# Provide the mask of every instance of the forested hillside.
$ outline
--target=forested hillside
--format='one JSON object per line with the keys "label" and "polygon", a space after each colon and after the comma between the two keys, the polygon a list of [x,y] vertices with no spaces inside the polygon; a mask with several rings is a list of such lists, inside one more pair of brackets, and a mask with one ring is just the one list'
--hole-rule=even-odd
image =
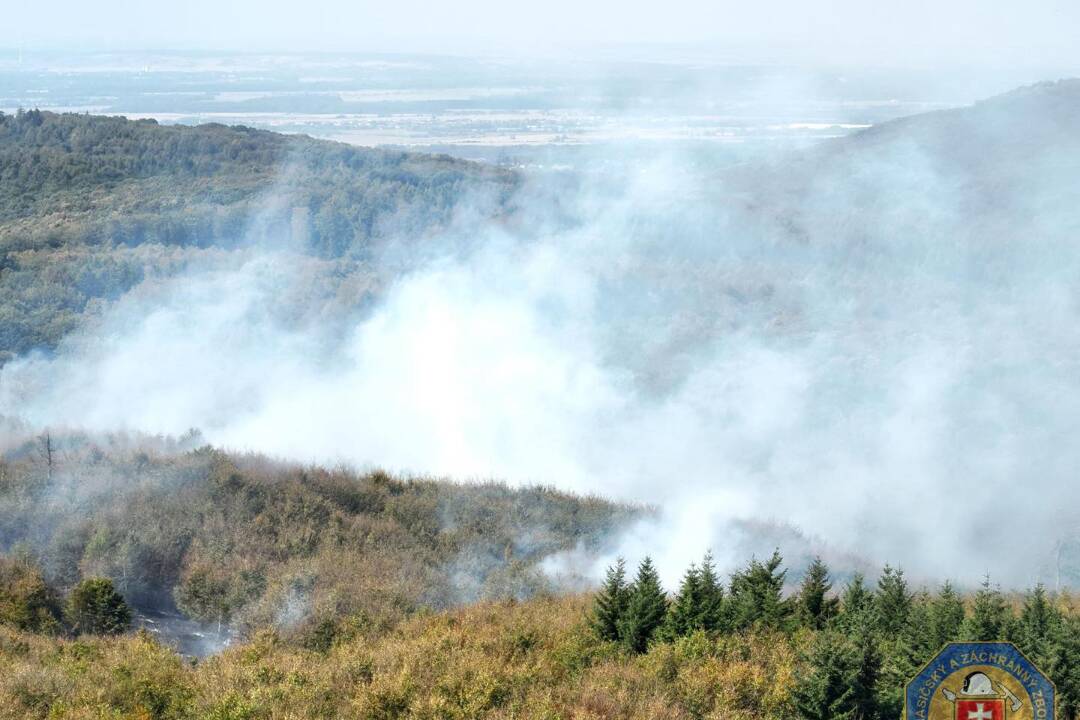
{"label": "forested hillside", "polygon": [[193,447],[193,436],[174,443],[44,435],[16,445],[0,456],[0,548],[33,561],[49,584],[66,592],[88,578],[107,577],[136,611],[179,610],[195,620],[242,629],[285,624],[303,636],[319,625],[359,616],[374,624],[392,622],[421,608],[441,608],[486,598],[523,598],[555,588],[539,564],[560,552],[598,552],[643,511],[593,498],[580,498],[539,487],[514,490],[496,483],[468,484],[290,465],[255,456],[233,456],[205,447]]}
{"label": "forested hillside", "polygon": [[486,194],[495,208],[514,179],[501,171],[450,158],[362,148],[236,126],[161,126],[154,121],[32,111],[0,116],[0,247],[4,252],[79,244],[243,245],[254,215],[260,215],[254,231],[281,241],[296,240],[323,258],[370,252],[370,245],[391,232],[424,233],[445,224],[468,191]]}
{"label": "forested hillside", "polygon": [[207,252],[252,247],[286,249],[320,260],[356,266],[379,254],[388,240],[420,244],[453,223],[459,213],[487,218],[499,217],[517,181],[510,173],[450,158],[362,148],[240,127],[158,125],[154,121],[32,111],[0,116],[0,362],[35,348],[50,350],[59,339],[146,278],[168,276],[207,257]]}
{"label": "forested hillside", "polygon": [[[307,258],[318,286],[390,271],[382,261],[387,242],[430,253],[433,239],[462,218],[503,221],[523,205],[513,193],[523,185],[518,174],[450,158],[362,148],[240,127],[163,125],[117,118],[31,111],[0,116],[0,364],[33,349],[52,350],[62,337],[101,314],[107,305],[143,281],[222,262],[222,254],[243,249],[287,249]],[[889,288],[861,286],[879,272],[893,277],[897,259],[907,268],[933,260],[971,268],[995,282],[1006,281],[1018,264],[1007,259],[1023,249],[1016,236],[1035,233],[1039,253],[1073,236],[1080,224],[1074,188],[1080,154],[1074,120],[1080,109],[1080,80],[1030,86],[974,105],[892,121],[806,150],[714,171],[704,228],[683,217],[637,221],[633,232],[665,249],[701,241],[716,250],[726,245],[750,254],[780,246],[804,262],[843,251],[863,269],[853,274],[830,258],[835,283],[860,295]],[[708,263],[697,257],[691,278],[679,263],[656,263],[644,252],[627,260],[643,281],[663,289],[661,307],[713,293],[720,310],[708,317],[684,319],[690,343],[765,312],[784,319],[776,327],[789,327],[798,295],[789,298],[782,278],[734,271],[730,262]],[[560,180],[553,197],[528,198],[545,211],[527,222],[554,230],[593,221],[595,207],[574,195],[580,187]],[[630,310],[649,309],[648,298],[639,298]],[[923,243],[927,235],[949,240]]]}

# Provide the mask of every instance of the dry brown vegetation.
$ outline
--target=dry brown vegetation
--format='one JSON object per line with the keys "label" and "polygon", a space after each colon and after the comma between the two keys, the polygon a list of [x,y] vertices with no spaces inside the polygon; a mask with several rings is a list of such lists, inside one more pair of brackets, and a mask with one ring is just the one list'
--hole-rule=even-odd
{"label": "dry brown vegetation", "polygon": [[642,656],[626,654],[615,644],[597,640],[587,629],[588,597],[483,603],[443,613],[417,616],[380,635],[361,631],[323,651],[303,649],[266,630],[248,643],[192,665],[143,634],[113,639],[50,640],[0,627],[0,661],[7,669],[0,677],[0,718],[270,718],[457,719],[492,718],[579,719],[786,718],[793,714],[790,696],[801,635],[753,634],[710,638],[701,632],[673,643],[658,644]]}
{"label": "dry brown vegetation", "polygon": [[[902,685],[947,641],[1006,639],[1015,642],[1057,682],[1061,717],[1076,718],[1080,700],[1080,616],[1070,596],[1035,588],[1022,597],[1005,595],[990,583],[966,597],[947,584],[933,592],[911,590],[902,571],[887,566],[873,584],[857,576],[835,588],[824,564],[816,560],[801,578],[788,578],[779,553],[720,578],[707,560],[688,571],[676,592],[666,593],[645,561],[631,581],[612,571],[598,595],[560,595],[539,564],[564,549],[601,551],[612,534],[645,511],[539,488],[475,485],[301,466],[203,448],[195,435],[179,440],[69,435],[28,437],[7,447],[0,461],[0,536],[11,556],[0,561],[0,718],[360,718],[365,719],[578,718],[894,720],[900,715]],[[112,637],[79,635],[70,611],[73,586],[110,592],[114,584],[137,610],[173,605],[200,621],[233,624],[239,634],[223,652],[198,661],[184,657],[144,630]]]}
{"label": "dry brown vegetation", "polygon": [[72,435],[30,437],[0,455],[0,547],[14,550],[40,566],[47,581],[63,593],[85,578],[106,576],[136,609],[178,608],[194,619],[246,628],[285,626],[299,634],[333,634],[332,625],[347,616],[383,627],[421,608],[442,608],[486,598],[523,598],[555,588],[538,564],[556,553],[581,548],[599,549],[621,528],[641,515],[640,509],[536,486],[516,489],[497,483],[463,484],[420,478],[396,478],[379,471],[363,473],[275,462],[260,456],[232,456],[207,447],[183,448],[198,443],[196,435],[177,442]]}

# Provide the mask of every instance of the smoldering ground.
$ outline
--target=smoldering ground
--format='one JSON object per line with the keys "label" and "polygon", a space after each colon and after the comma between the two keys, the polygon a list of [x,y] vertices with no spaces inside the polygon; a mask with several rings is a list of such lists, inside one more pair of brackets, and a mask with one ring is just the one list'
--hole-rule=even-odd
{"label": "smoldering ground", "polygon": [[[517,483],[539,483],[661,505],[661,517],[635,530],[614,551],[658,555],[662,569],[673,575],[711,546],[723,566],[744,560],[747,519],[788,522],[839,553],[855,549],[872,563],[897,562],[917,575],[975,582],[988,570],[1009,583],[1053,580],[1055,552],[1077,527],[1073,478],[1080,457],[1072,432],[1080,407],[1077,203],[1078,137],[1066,118],[1080,106],[1080,89],[1073,83],[1037,89],[963,111],[900,122],[773,161],[720,167],[675,146],[642,158],[599,152],[591,166],[608,170],[574,178],[538,174],[515,197],[520,221],[467,226],[468,241],[413,261],[382,288],[376,304],[340,315],[310,307],[303,323],[284,321],[305,298],[296,291],[304,260],[287,250],[268,251],[234,266],[207,269],[123,298],[92,331],[69,337],[54,356],[19,357],[0,373],[0,412],[32,423],[176,433],[198,426],[212,443],[309,461],[338,461],[465,478],[498,477]],[[591,573],[609,558],[588,559]]]}

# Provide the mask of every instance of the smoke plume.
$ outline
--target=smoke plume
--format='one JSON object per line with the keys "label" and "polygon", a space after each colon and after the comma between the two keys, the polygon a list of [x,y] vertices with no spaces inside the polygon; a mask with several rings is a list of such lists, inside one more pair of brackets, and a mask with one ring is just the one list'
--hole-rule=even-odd
{"label": "smoke plume", "polygon": [[[1013,138],[1021,147],[998,148],[1000,123],[1023,128],[1024,97],[952,115],[899,124],[766,162],[729,166],[679,146],[637,155],[595,153],[585,174],[535,173],[515,199],[521,221],[470,228],[469,243],[435,243],[466,250],[432,254],[395,273],[374,304],[340,314],[314,306],[294,321],[306,282],[305,259],[286,249],[251,253],[137,290],[118,302],[95,327],[68,338],[56,354],[23,356],[0,370],[0,412],[33,424],[178,434],[197,426],[211,443],[307,461],[342,462],[413,472],[542,484],[659,505],[660,513],[612,546],[632,559],[651,552],[670,577],[710,547],[725,568],[771,547],[765,521],[840,557],[854,552],[871,563],[893,562],[922,577],[975,582],[987,571],[1011,583],[1051,580],[1054,551],[1075,527],[1080,446],[1073,440],[1080,404],[1076,213],[1063,198],[1078,156],[1061,134]],[[942,148],[934,143],[958,124],[970,146]],[[565,558],[594,572],[607,558]],[[1023,172],[1012,169],[1010,151],[1027,157]]]}

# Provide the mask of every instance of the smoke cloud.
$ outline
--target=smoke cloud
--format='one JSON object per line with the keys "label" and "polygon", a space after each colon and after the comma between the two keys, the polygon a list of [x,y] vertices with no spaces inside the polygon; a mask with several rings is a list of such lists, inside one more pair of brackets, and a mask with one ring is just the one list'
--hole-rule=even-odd
{"label": "smoke cloud", "polygon": [[[1010,582],[1052,581],[1054,549],[1076,526],[1074,473],[1080,458],[1073,427],[1080,408],[1080,335],[1075,214],[1061,200],[1060,174],[1010,175],[992,162],[942,156],[902,126],[767,162],[729,167],[677,146],[633,157],[596,154],[589,175],[537,174],[519,193],[520,223],[476,228],[461,252],[425,257],[395,275],[374,305],[329,320],[319,307],[294,322],[305,260],[285,250],[239,251],[226,262],[140,288],[116,304],[97,326],[67,339],[55,356],[24,356],[0,370],[0,413],[34,424],[178,434],[197,426],[212,443],[306,461],[347,462],[412,472],[546,484],[654,504],[660,513],[621,539],[611,552],[655,556],[668,581],[710,547],[727,570],[775,542],[767,528],[798,528],[783,537],[840,557],[899,563],[919,577],[977,582],[986,571]],[[559,562],[594,573],[610,558],[565,557]],[[1015,110],[989,107],[979,121]],[[554,197],[567,218],[553,218]]]}

